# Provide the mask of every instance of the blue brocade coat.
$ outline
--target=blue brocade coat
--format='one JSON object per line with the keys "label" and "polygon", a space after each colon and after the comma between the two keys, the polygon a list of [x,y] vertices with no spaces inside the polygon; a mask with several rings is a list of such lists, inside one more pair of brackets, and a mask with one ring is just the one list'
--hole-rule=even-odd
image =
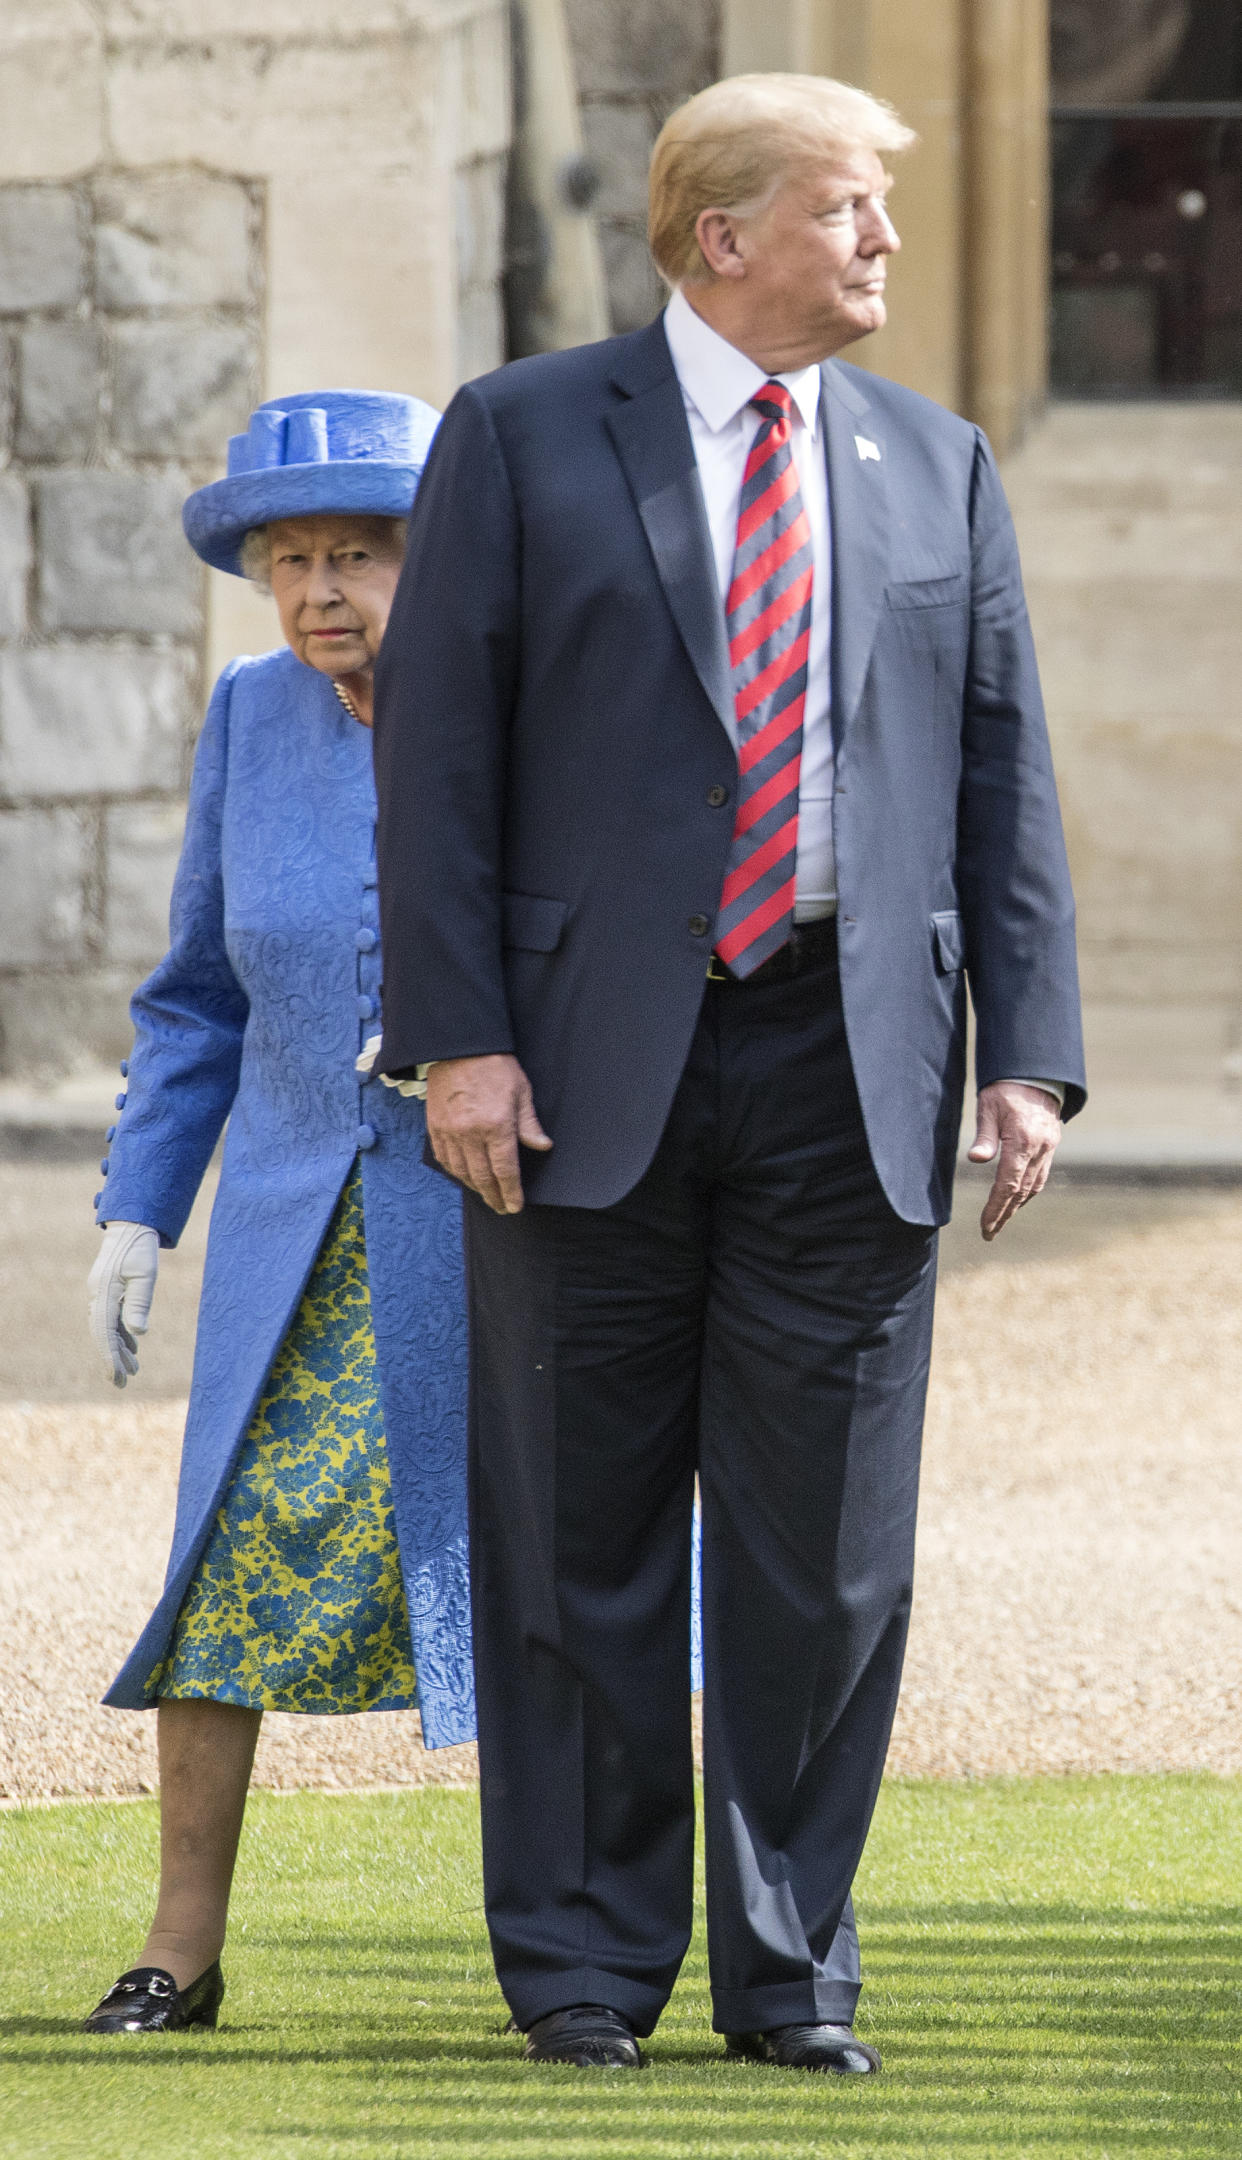
{"label": "blue brocade coat", "polygon": [[197,751],[184,847],[172,898],[172,949],[134,996],[135,1045],[98,1216],[154,1225],[164,1246],[178,1241],[224,1121],[230,1119],[209,1236],[172,1550],[162,1599],[105,1700],[120,1707],[149,1707],[148,1679],[160,1660],[227,1487],[256,1404],[310,1274],[343,1185],[360,1150],[372,1308],[395,1512],[426,1744],[437,1747],[474,1737],[465,1488],[466,1337],[458,1188],[423,1165],[423,1106],[358,1078],[353,1065],[364,1037],[379,1031],[380,969],[370,734],[341,707],[329,682],[286,651],[231,663],[216,684]]}

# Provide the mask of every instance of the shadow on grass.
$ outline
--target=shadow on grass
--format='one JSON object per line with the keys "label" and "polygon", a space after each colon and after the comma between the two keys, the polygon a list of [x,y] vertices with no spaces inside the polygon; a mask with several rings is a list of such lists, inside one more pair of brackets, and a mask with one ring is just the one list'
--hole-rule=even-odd
{"label": "shadow on grass", "polygon": [[[994,1902],[868,1905],[863,1918],[870,1982],[858,2024],[883,2049],[886,2073],[875,2082],[817,2078],[727,2060],[714,2032],[698,1946],[639,2077],[524,2064],[504,2017],[479,1935],[366,1926],[238,1942],[241,1979],[217,2033],[105,2039],[82,2034],[76,2018],[13,2015],[0,2020],[0,2060],[66,2076],[77,2109],[95,2089],[128,2115],[151,2096],[243,2131],[247,2153],[331,2150],[341,2156],[457,2152],[483,2160],[509,2160],[516,2148],[565,2160],[600,2152],[625,2160],[694,2152],[715,2160],[825,2151],[913,2156],[1134,2155],[1209,2160],[1242,2152],[1236,2033],[1242,1974],[1242,1906],[1207,1906],[1162,1910]],[[286,2093],[292,2120],[271,2104],[278,2089]]]}

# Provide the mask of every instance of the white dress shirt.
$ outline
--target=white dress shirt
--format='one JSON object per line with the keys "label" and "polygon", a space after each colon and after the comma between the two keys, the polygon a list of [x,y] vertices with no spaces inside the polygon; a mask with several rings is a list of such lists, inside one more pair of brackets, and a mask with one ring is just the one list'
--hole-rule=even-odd
{"label": "white dress shirt", "polygon": [[832,835],[833,751],[830,704],[831,548],[827,467],[821,432],[819,367],[812,366],[772,378],[707,324],[677,290],[665,313],[665,330],[685,404],[714,553],[717,579],[723,604],[732,579],[742,485],[747,457],[763,418],[749,403],[767,380],[776,379],[788,388],[793,404],[791,447],[812,539],[813,581],[799,801],[795,917],[802,922],[832,913],[836,901]]}

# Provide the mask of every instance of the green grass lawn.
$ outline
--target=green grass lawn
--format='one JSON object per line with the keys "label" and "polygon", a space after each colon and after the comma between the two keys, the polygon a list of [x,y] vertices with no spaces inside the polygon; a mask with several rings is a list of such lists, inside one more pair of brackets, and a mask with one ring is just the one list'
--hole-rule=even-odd
{"label": "green grass lawn", "polygon": [[218,2034],[91,2041],[75,2023],[138,1947],[155,1877],[155,1803],[58,1807],[0,1814],[0,2151],[7,2160],[360,2160],[476,2154],[503,2160],[665,2160],[830,2155],[856,2160],[1036,2155],[1042,2160],[1242,2154],[1242,1783],[1168,1777],[959,1785],[893,1784],[886,1787],[857,1891],[868,1977],[858,2029],[884,2048],[885,2076],[862,2084],[724,2063],[710,2027],[702,1930],[640,2076],[531,2068],[520,2063],[491,1974],[481,1908],[475,1795],[434,1789],[404,1796],[257,1796],[251,1804],[225,1969],[229,1990]]}

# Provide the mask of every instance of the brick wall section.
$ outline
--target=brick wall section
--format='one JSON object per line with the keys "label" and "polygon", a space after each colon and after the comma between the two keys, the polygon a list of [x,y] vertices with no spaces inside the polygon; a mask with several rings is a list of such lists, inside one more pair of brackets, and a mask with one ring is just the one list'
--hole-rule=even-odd
{"label": "brick wall section", "polygon": [[646,324],[662,305],[664,290],[652,267],[646,246],[647,170],[652,144],[668,112],[719,74],[719,0],[680,0],[674,8],[664,0],[565,0],[582,110],[585,148],[600,169],[603,184],[596,203],[615,330],[628,330]]}
{"label": "brick wall section", "polygon": [[202,702],[203,578],[181,535],[180,506],[189,488],[217,472],[226,436],[243,428],[258,391],[261,325],[261,188],[202,170],[110,170],[68,184],[0,186],[0,583],[0,1071],[50,1074],[125,1049],[127,992],[166,944],[168,895],[180,841],[184,789]]}

